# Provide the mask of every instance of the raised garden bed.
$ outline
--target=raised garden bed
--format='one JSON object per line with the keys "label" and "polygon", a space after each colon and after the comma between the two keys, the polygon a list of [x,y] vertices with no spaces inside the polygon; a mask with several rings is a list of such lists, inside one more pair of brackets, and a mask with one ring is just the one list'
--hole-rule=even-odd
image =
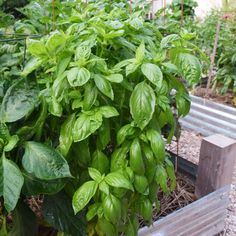
{"label": "raised garden bed", "polygon": [[234,154],[236,150],[236,141],[225,137],[221,135],[213,135],[204,139],[201,146],[199,166],[197,166],[183,159],[178,157],[179,170],[189,174],[192,179],[196,176],[195,187],[195,193],[199,199],[185,207],[174,212],[169,215],[158,220],[150,227],[145,227],[139,230],[139,236],[175,236],[180,235],[184,236],[191,235],[201,236],[202,235],[213,236],[221,233],[224,229],[224,223],[227,213],[227,209],[229,202],[229,194],[235,158]]}

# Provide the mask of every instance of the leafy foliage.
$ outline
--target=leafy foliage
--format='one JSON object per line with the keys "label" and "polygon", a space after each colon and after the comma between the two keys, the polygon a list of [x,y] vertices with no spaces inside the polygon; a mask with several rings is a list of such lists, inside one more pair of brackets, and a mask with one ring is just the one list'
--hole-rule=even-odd
{"label": "leafy foliage", "polygon": [[[92,231],[91,235],[117,235],[121,233],[128,233],[136,235],[138,228],[138,216],[142,217],[149,226],[152,221],[152,204],[158,201],[156,193],[160,189],[167,193],[175,188],[174,169],[165,150],[164,129],[170,143],[176,129],[177,117],[187,115],[190,105],[190,100],[186,89],[179,78],[184,78],[188,84],[194,84],[199,81],[201,73],[200,63],[193,53],[196,49],[189,44],[185,36],[173,34],[163,36],[154,23],[146,21],[138,6],[133,8],[133,14],[130,14],[129,5],[117,0],[112,6],[108,0],[87,3],[70,1],[61,2],[55,1],[55,22],[51,22],[48,17],[50,2],[46,1],[44,5],[33,2],[24,8],[25,15],[30,14],[30,10],[36,3],[38,11],[31,22],[22,20],[18,25],[23,32],[29,29],[31,33],[40,32],[46,27],[50,32],[53,27],[57,29],[39,39],[27,39],[27,62],[22,72],[11,78],[2,91],[0,138],[1,162],[0,191],[6,208],[9,212],[14,209],[20,197],[31,195],[46,194],[43,210],[45,218],[55,229],[71,234],[84,235],[86,231],[84,221],[86,217],[87,230]],[[45,18],[41,18],[41,9],[45,9]],[[65,200],[66,209],[61,203]],[[40,18],[38,24],[33,20]],[[7,170],[9,172],[7,176],[3,173]],[[69,202],[74,207],[69,209]],[[72,208],[77,215],[72,215]],[[170,128],[166,133],[166,126]],[[10,195],[8,191],[16,193]],[[170,92],[176,89],[176,93]]]}

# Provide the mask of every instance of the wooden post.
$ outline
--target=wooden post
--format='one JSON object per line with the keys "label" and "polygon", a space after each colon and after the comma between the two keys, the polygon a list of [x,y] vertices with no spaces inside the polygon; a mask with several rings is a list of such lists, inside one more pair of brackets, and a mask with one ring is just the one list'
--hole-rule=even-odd
{"label": "wooden post", "polygon": [[199,198],[208,194],[226,185],[231,184],[234,167],[236,156],[236,140],[229,138],[219,134],[217,134],[204,138],[202,141],[200,152],[200,156],[196,182],[195,195]]}

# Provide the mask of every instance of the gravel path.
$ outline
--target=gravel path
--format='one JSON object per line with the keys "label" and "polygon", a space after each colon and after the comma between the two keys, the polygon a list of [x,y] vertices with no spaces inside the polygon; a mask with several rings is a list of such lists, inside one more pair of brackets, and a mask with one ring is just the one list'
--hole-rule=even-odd
{"label": "gravel path", "polygon": [[[200,149],[201,141],[203,137],[191,131],[184,130],[181,132],[181,136],[179,142],[179,148],[178,153],[181,157],[185,158],[194,163],[197,164],[199,160],[199,153]],[[225,224],[225,231],[223,235],[226,236],[236,236],[236,162],[235,164],[234,174],[233,177],[231,190],[230,197],[230,204],[228,208],[228,215]],[[177,144],[174,140],[170,145],[166,146],[168,147],[166,148],[175,153],[177,153]]]}

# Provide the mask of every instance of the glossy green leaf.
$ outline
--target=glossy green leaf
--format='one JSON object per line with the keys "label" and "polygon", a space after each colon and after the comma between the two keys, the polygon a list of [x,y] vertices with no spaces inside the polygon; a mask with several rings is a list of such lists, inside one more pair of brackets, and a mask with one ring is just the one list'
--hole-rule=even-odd
{"label": "glossy green leaf", "polygon": [[121,203],[119,199],[114,196],[115,195],[109,194],[111,195],[107,195],[103,201],[102,208],[103,206],[104,216],[108,221],[109,221],[115,224],[116,223],[120,220],[121,216]]}
{"label": "glossy green leaf", "polygon": [[60,51],[65,47],[66,40],[65,35],[64,36],[61,32],[57,31],[54,31],[49,37],[46,43],[46,48],[50,56],[54,56],[53,55],[58,53]]}
{"label": "glossy green leaf", "polygon": [[117,236],[118,234],[116,228],[108,221],[106,219],[100,218],[98,221],[96,228],[97,231],[102,233],[105,236]]}
{"label": "glossy green leaf", "polygon": [[191,102],[190,98],[188,94],[181,93],[177,93],[176,96],[176,102],[178,113],[179,118],[181,116],[185,116],[189,113],[190,109]]}
{"label": "glossy green leaf", "polygon": [[130,111],[133,118],[136,124],[142,129],[149,123],[152,118],[155,108],[155,104],[156,100],[155,95],[153,90],[147,83],[143,82],[142,82],[138,84],[137,84],[133,92],[132,93],[130,100]]}
{"label": "glossy green leaf", "polygon": [[101,174],[97,169],[93,168],[88,168],[88,170],[90,177],[98,183],[101,182],[102,178]]}
{"label": "glossy green leaf", "polygon": [[142,62],[144,58],[145,54],[145,44],[142,42],[138,48],[137,47],[136,54],[136,59],[138,63]]}
{"label": "glossy green leaf", "polygon": [[147,221],[151,222],[152,218],[152,214],[153,210],[152,204],[148,198],[143,198],[145,199],[142,199],[140,207],[140,213],[144,220]]}
{"label": "glossy green leaf", "polygon": [[136,128],[131,125],[132,124],[128,124],[124,126],[120,128],[120,129],[117,134],[117,141],[118,145],[121,145],[127,138],[132,137],[134,136],[136,132]]}
{"label": "glossy green leaf", "polygon": [[91,220],[96,216],[99,209],[101,205],[100,203],[95,203],[90,205],[87,213],[86,216],[87,221],[90,221]]}
{"label": "glossy green leaf", "polygon": [[156,168],[155,180],[157,184],[159,184],[163,191],[164,192],[168,192],[169,190],[167,183],[168,179],[167,173],[165,169],[162,165],[158,165]]}
{"label": "glossy green leaf", "polygon": [[110,193],[109,185],[108,185],[104,180],[100,182],[99,185],[99,190],[106,194],[107,195],[111,194]]}
{"label": "glossy green leaf", "polygon": [[83,103],[83,110],[90,110],[92,106],[93,106],[96,101],[97,97],[97,88],[91,83],[89,83],[85,85],[85,89]]}
{"label": "glossy green leaf", "polygon": [[47,145],[31,141],[25,143],[25,151],[24,155],[22,159],[22,164],[26,171],[31,174],[40,179],[46,180],[50,180],[62,178],[71,177],[69,166],[67,162],[61,154],[51,147],[47,146]]}
{"label": "glossy green leaf", "polygon": [[4,201],[4,205],[6,209],[8,212],[12,211],[15,207],[17,203],[20,196],[21,189],[23,185],[24,181],[24,179],[20,170],[18,166],[13,162],[5,158],[4,154],[0,160],[0,196],[3,196]]}
{"label": "glossy green leaf", "polygon": [[59,141],[60,142],[59,147],[60,152],[65,156],[67,155],[73,142],[72,132],[74,125],[76,117],[75,118],[75,113],[74,113],[68,117],[64,122],[61,127]]}
{"label": "glossy green leaf", "polygon": [[123,75],[121,74],[112,74],[105,77],[105,78],[111,82],[116,83],[121,83],[123,80]]}
{"label": "glossy green leaf", "polygon": [[75,214],[82,210],[89,202],[91,199],[95,194],[97,190],[98,186],[98,184],[94,181],[87,181],[89,182],[85,182],[75,193],[73,197],[72,203]]}
{"label": "glossy green leaf", "polygon": [[47,55],[47,51],[45,46],[42,41],[31,39],[27,39],[27,48],[30,53],[34,56],[39,57],[46,57]]}
{"label": "glossy green leaf", "polygon": [[75,59],[78,60],[88,60],[90,56],[91,52],[91,48],[89,46],[81,45],[83,46],[78,46],[75,51]]}
{"label": "glossy green leaf", "polygon": [[140,175],[143,175],[145,172],[145,168],[143,159],[142,154],[141,147],[138,139],[136,137],[132,143],[130,149],[130,166],[132,170],[136,173]]}
{"label": "glossy green leaf", "polygon": [[109,161],[107,156],[102,152],[98,150],[97,150],[93,153],[91,166],[96,169],[101,173],[103,174],[108,172],[109,168]]}
{"label": "glossy green leaf", "polygon": [[104,95],[108,97],[112,100],[114,99],[114,95],[112,87],[109,81],[108,81],[100,75],[96,74],[94,78],[95,83],[100,92],[104,94]]}
{"label": "glossy green leaf", "polygon": [[157,159],[157,161],[162,162],[164,160],[165,156],[165,144],[163,139],[160,133],[157,131],[153,129],[148,129],[146,135],[147,137],[150,142],[152,150],[155,155]]}
{"label": "glossy green leaf", "polygon": [[143,65],[142,63],[141,69],[142,73],[146,76],[149,81],[154,84],[157,88],[161,88],[163,77],[162,71],[160,69],[157,65],[150,63],[144,63]]}
{"label": "glossy green leaf", "polygon": [[194,56],[190,54],[184,53],[180,53],[177,58],[177,64],[184,78],[190,85],[195,85],[198,83],[199,83],[201,76],[201,65],[198,59]]}
{"label": "glossy green leaf", "polygon": [[26,76],[28,75],[35,70],[41,66],[43,62],[41,59],[37,58],[33,58],[29,60],[25,66],[24,69],[21,74],[22,76]]}
{"label": "glossy green leaf", "polygon": [[101,106],[103,107],[99,107],[99,112],[104,116],[102,117],[109,118],[114,117],[119,115],[118,111],[113,107],[111,106]]}
{"label": "glossy green leaf", "polygon": [[71,205],[71,199],[66,193],[62,192],[61,192],[51,196],[45,196],[43,203],[42,210],[43,215],[45,220],[53,227],[58,230],[67,234],[75,236],[82,236],[86,235],[86,228],[84,220],[82,216],[74,214],[73,209]]}
{"label": "glossy green leaf", "polygon": [[90,135],[94,133],[102,124],[102,116],[100,113],[96,113],[93,115],[89,115],[85,113],[81,114],[80,115],[75,122],[72,134],[75,142],[81,141],[85,139]]}
{"label": "glossy green leaf", "polygon": [[118,188],[123,188],[128,189],[133,191],[133,187],[129,180],[125,177],[120,172],[116,171],[117,172],[112,172],[108,174],[105,178],[105,181],[111,186]]}
{"label": "glossy green leaf", "polygon": [[171,34],[165,37],[161,40],[161,44],[160,45],[162,49],[171,48],[175,42],[179,42],[181,39],[179,35],[175,34]]}
{"label": "glossy green leaf", "polygon": [[19,80],[8,89],[3,99],[0,112],[0,118],[1,122],[14,122],[24,117],[29,115],[37,105],[38,103],[38,91],[37,86],[33,83],[28,81],[26,85],[24,80]]}
{"label": "glossy green leaf", "polygon": [[19,137],[16,135],[11,136],[8,140],[8,142],[6,146],[4,147],[4,151],[7,152],[11,151],[16,145],[18,142],[19,141]]}
{"label": "glossy green leaf", "polygon": [[135,175],[134,178],[134,186],[136,191],[144,195],[148,195],[149,193],[149,186],[147,178],[143,175]]}
{"label": "glossy green leaf", "polygon": [[74,67],[68,71],[67,76],[69,84],[73,87],[82,86],[87,83],[90,78],[90,72],[85,68],[80,68]]}

